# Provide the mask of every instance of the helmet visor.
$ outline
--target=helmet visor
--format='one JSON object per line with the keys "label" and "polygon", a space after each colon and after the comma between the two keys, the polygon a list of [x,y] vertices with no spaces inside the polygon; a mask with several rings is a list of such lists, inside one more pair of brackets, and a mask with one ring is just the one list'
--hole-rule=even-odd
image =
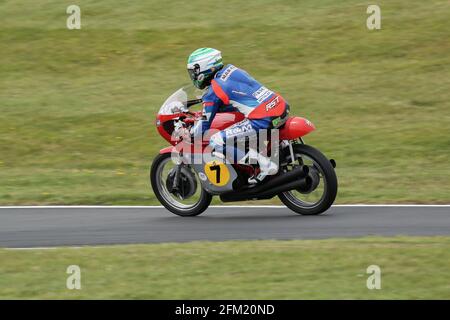
{"label": "helmet visor", "polygon": [[200,66],[197,64],[196,64],[192,67],[194,68],[189,68],[188,71],[190,77],[192,81],[194,81],[198,79],[198,75],[200,74]]}
{"label": "helmet visor", "polygon": [[197,79],[197,72],[196,74],[195,69],[188,69],[188,73],[190,77],[191,80],[194,81]]}

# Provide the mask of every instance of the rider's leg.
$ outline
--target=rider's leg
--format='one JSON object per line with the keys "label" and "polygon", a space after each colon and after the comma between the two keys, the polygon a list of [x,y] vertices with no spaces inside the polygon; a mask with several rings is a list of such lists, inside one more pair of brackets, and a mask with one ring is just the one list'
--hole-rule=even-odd
{"label": "rider's leg", "polygon": [[[247,119],[239,122],[227,128],[212,135],[210,139],[210,145],[212,148],[214,153],[220,157],[226,157],[229,162],[235,163],[243,159],[245,155],[244,144],[245,139],[252,138],[256,139],[257,135],[257,131],[252,127],[251,122]],[[236,140],[238,148],[235,145],[235,139]]]}
{"label": "rider's leg", "polygon": [[[266,176],[276,174],[279,166],[268,157],[258,153],[257,149],[258,130],[267,129],[263,127],[269,127],[270,123],[264,120],[258,121],[246,119],[233,125],[228,128],[213,135],[210,140],[210,144],[216,153],[226,155],[228,161],[235,163],[236,160],[239,163],[254,164],[259,163],[260,168],[260,172],[256,177],[252,177],[249,182],[254,183],[263,180]],[[246,155],[245,150],[245,142],[246,138],[250,141],[249,145],[250,149]],[[237,148],[235,145],[235,139],[237,143]]]}
{"label": "rider's leg", "polygon": [[[275,175],[278,171],[278,163],[273,161],[267,154],[263,154],[261,149],[265,149],[260,146],[259,151],[257,150],[251,149],[248,155],[250,159],[256,159],[259,164],[260,170],[259,174],[250,178],[248,182],[253,184],[261,181],[268,175]],[[261,135],[263,130],[267,130],[265,138],[261,140],[266,140],[269,135],[269,131],[272,127],[271,121],[270,117],[265,119],[251,120],[252,125],[255,130]]]}

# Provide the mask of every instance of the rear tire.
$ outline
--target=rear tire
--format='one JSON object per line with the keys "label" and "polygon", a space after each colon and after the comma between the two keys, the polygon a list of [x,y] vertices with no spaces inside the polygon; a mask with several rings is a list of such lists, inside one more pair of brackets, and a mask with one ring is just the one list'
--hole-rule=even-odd
{"label": "rear tire", "polygon": [[[201,189],[200,200],[191,207],[186,208],[178,207],[174,204],[169,202],[163,194],[163,190],[160,190],[160,186],[166,182],[164,181],[158,181],[159,177],[158,171],[159,172],[161,166],[171,157],[171,153],[165,153],[163,154],[159,154],[153,161],[150,171],[150,180],[153,191],[155,195],[161,204],[168,210],[177,215],[185,217],[191,216],[196,216],[204,212],[208,207],[212,200],[212,195],[211,195],[203,189]],[[201,188],[201,184],[199,187]]]}
{"label": "rear tire", "polygon": [[279,199],[290,209],[295,212],[302,215],[318,215],[329,209],[335,199],[337,194],[338,184],[336,174],[330,161],[318,150],[310,146],[302,144],[294,144],[293,149],[295,155],[305,155],[314,161],[322,169],[326,184],[323,196],[318,203],[312,206],[302,206],[300,202],[295,200],[290,192],[285,192],[278,195]]}

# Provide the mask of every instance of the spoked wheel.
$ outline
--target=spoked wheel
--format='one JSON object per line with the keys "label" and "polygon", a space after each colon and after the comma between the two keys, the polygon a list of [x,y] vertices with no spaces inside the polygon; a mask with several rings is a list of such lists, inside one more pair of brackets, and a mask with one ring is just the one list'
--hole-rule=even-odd
{"label": "spoked wheel", "polygon": [[309,167],[308,182],[305,186],[300,189],[285,192],[278,195],[280,199],[287,207],[296,212],[303,215],[317,215],[322,213],[328,209],[333,203],[337,194],[337,178],[332,164],[320,151],[310,146],[302,144],[294,144],[293,148],[295,160],[292,164],[285,167],[287,171],[292,170],[293,165],[305,165]]}
{"label": "spoked wheel", "polygon": [[[152,189],[160,202],[164,207],[173,213],[182,216],[195,216],[200,214],[207,209],[213,197],[202,188],[197,176],[188,165],[182,165],[180,168],[172,161],[170,153],[158,155],[154,160],[151,167],[150,177]],[[174,183],[177,178],[178,184]]]}

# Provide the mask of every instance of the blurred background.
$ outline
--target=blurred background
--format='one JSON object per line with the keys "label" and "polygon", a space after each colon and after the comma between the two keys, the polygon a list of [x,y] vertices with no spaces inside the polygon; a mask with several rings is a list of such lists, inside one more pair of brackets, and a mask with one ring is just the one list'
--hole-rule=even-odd
{"label": "blurred background", "polygon": [[[450,78],[450,37],[449,2],[440,0],[420,1],[394,0],[377,2],[381,9],[381,30],[367,30],[366,23],[368,2],[355,0],[333,1],[324,0],[292,1],[257,0],[239,1],[111,1],[1,0],[0,5],[0,183],[0,204],[129,204],[136,205],[157,204],[148,182],[149,167],[153,158],[166,144],[157,133],[154,122],[157,111],[167,96],[190,80],[185,69],[188,55],[198,47],[213,47],[222,51],[225,63],[232,63],[246,70],[266,86],[281,93],[291,103],[292,113],[309,119],[319,128],[305,140],[337,161],[337,170],[340,186],[337,203],[450,203]],[[71,3],[81,7],[81,30],[68,30],[66,9]]]}

